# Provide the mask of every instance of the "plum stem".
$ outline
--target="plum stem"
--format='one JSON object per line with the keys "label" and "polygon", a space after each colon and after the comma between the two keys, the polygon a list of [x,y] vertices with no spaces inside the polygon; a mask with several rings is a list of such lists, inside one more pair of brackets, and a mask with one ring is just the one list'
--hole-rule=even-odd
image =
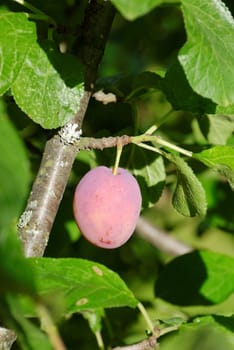
{"label": "plum stem", "polygon": [[104,350],[105,346],[104,348],[104,344],[102,336],[100,331],[96,331],[98,332],[95,332],[95,335],[98,346],[100,350]]}
{"label": "plum stem", "polygon": [[113,169],[113,175],[117,175],[119,164],[122,152],[123,146],[123,144],[119,141],[118,140],[117,145],[116,149],[117,147],[115,162]]}

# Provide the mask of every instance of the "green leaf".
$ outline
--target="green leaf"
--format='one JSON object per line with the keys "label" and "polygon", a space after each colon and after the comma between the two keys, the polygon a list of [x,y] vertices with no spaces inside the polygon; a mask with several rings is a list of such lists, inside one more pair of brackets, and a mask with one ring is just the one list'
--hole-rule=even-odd
{"label": "green leaf", "polygon": [[189,323],[181,326],[178,332],[174,333],[160,341],[160,350],[173,350],[177,349],[190,350],[219,350],[223,349],[228,350],[232,350],[234,341],[234,317],[214,316],[206,316],[194,319],[192,323]]}
{"label": "green leaf", "polygon": [[119,307],[123,306],[136,307],[138,302],[132,293],[118,275],[104,266],[95,262],[81,259],[74,259],[70,258],[64,259],[43,258],[31,259],[36,270],[36,284],[38,292],[41,296],[51,294],[60,294],[65,298],[66,310],[67,314],[85,310],[91,310],[101,308]]}
{"label": "green leaf", "polygon": [[220,173],[221,175],[226,177],[233,191],[234,189],[234,148],[229,146],[216,146],[209,149],[202,151],[203,152],[193,154],[193,157],[199,160],[203,163],[209,167],[212,167]]}
{"label": "green leaf", "polygon": [[189,84],[183,69],[180,63],[176,60],[174,64],[170,67],[162,81],[162,89],[166,96],[168,100],[172,105],[174,109],[179,110],[183,110],[201,114],[206,113],[214,113],[216,108],[214,103],[210,100],[201,96],[195,92]]}
{"label": "green leaf", "polygon": [[24,258],[20,243],[16,234],[16,222],[24,204],[26,195],[28,191],[30,177],[29,164],[23,144],[19,136],[7,116],[2,99],[0,99],[0,181],[1,185],[0,198],[0,283],[0,292],[13,291],[33,292],[33,275],[31,266],[28,260]]}
{"label": "green leaf", "polygon": [[2,99],[0,99],[0,181],[1,185],[0,198],[0,229],[7,226],[13,220],[17,218],[22,209],[28,190],[30,178],[29,163],[24,146],[19,136],[13,126],[6,113],[4,104]]}
{"label": "green leaf", "polygon": [[174,163],[176,167],[177,171],[177,181],[176,188],[174,192],[172,202],[175,209],[181,214],[187,216],[205,215],[207,207],[206,196],[204,189],[196,176],[193,171],[185,161],[181,157],[174,155],[168,155],[168,159]]}
{"label": "green leaf", "polygon": [[206,251],[196,251],[176,258],[166,265],[159,277],[156,283],[155,290],[156,296],[161,298],[171,303],[179,305],[206,305],[220,303],[229,297],[234,291],[234,258],[217,253]]}
{"label": "green leaf", "polygon": [[162,157],[155,154],[151,152],[147,152],[139,147],[135,147],[132,162],[133,172],[138,182],[141,189],[142,199],[142,206],[145,208],[153,206],[159,199],[162,193],[165,184],[165,180],[166,176],[164,164]]}
{"label": "green leaf", "polygon": [[234,34],[234,21],[229,11],[221,0],[212,0],[208,1],[202,0],[182,0],[182,8],[187,36],[187,42],[180,51],[179,56],[179,60],[183,67],[191,87],[199,94],[212,100],[219,105],[227,106],[234,103],[234,91],[232,87],[234,79],[234,72],[232,64],[234,55],[234,44],[233,40]]}
{"label": "green leaf", "polygon": [[24,257],[21,245],[16,234],[16,231],[9,228],[0,230],[0,293],[13,292],[21,292],[29,294],[35,294],[34,281],[34,271],[30,262]]}
{"label": "green leaf", "polygon": [[228,139],[232,134],[234,130],[234,116],[222,115],[206,115],[201,118],[198,119],[199,125],[201,130],[203,134],[209,142],[210,144],[221,145],[225,145]]}
{"label": "green leaf", "polygon": [[28,20],[26,14],[22,13],[15,13],[0,9],[0,73],[1,71],[0,80],[0,95],[10,88],[11,84],[13,83],[17,76],[25,59],[27,53],[29,48],[36,39],[36,30],[35,23]]}
{"label": "green leaf", "polygon": [[164,1],[160,0],[144,0],[146,1],[138,0],[111,0],[111,1],[125,18],[129,20],[133,20],[137,18],[138,17],[142,16],[149,12],[155,7],[159,5]]}
{"label": "green leaf", "polygon": [[79,109],[81,100],[84,93],[83,74],[82,67],[78,59],[74,56],[60,53],[54,46],[52,42],[46,42],[40,45],[35,41],[29,48],[26,56],[16,80],[12,86],[12,90],[15,101],[24,112],[37,123],[43,127],[49,129],[58,127],[63,125],[71,119],[76,114]]}
{"label": "green leaf", "polygon": [[220,114],[229,115],[233,116],[234,114],[234,104],[227,106],[223,106],[217,105],[216,110],[216,114]]}

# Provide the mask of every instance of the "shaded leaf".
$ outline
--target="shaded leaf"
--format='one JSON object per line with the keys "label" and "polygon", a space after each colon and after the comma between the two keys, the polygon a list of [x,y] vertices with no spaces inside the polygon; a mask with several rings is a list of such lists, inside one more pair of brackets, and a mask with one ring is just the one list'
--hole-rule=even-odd
{"label": "shaded leaf", "polygon": [[132,160],[133,170],[132,170],[139,184],[141,189],[142,199],[142,204],[144,208],[150,207],[156,203],[159,199],[162,193],[165,183],[166,174],[164,164],[162,157],[155,154],[151,152],[147,152],[139,147],[134,148],[134,155]]}
{"label": "shaded leaf", "polygon": [[176,167],[177,171],[177,182],[172,201],[174,207],[181,215],[188,216],[205,215],[207,207],[206,196],[204,189],[196,176],[193,171],[185,161],[181,157],[174,155],[168,155],[168,159],[174,163]]}
{"label": "shaded leaf", "polygon": [[0,198],[0,227],[6,227],[12,220],[16,220],[22,209],[28,190],[30,178],[29,163],[23,143],[11,122],[8,118],[3,101],[0,98],[0,181],[1,185]]}
{"label": "shaded leaf", "polygon": [[23,111],[31,118],[45,128],[56,128],[63,125],[71,119],[76,114],[79,109],[81,100],[84,93],[83,74],[82,67],[78,59],[74,56],[60,53],[54,46],[52,42],[46,42],[40,45],[35,41],[30,47],[24,60],[20,71],[12,87],[13,96],[16,102]]}
{"label": "shaded leaf", "polygon": [[11,84],[13,83],[17,76],[25,59],[27,53],[29,48],[36,39],[36,30],[35,23],[28,20],[26,14],[22,13],[17,13],[11,12],[1,9],[0,12],[0,69],[1,73],[0,80],[0,95],[10,88]]}
{"label": "shaded leaf", "polygon": [[21,291],[29,293],[33,293],[33,275],[31,266],[28,260],[24,258],[20,243],[16,234],[16,221],[22,209],[28,189],[30,177],[29,174],[29,164],[23,144],[19,136],[5,113],[4,105],[2,100],[0,100],[0,180],[1,184],[0,199],[0,288],[0,292],[12,291],[17,292]]}
{"label": "shaded leaf", "polygon": [[97,90],[102,89],[108,92],[112,92],[121,100],[129,101],[132,100],[140,95],[142,95],[151,89],[155,89],[156,90],[161,89],[161,85],[162,79],[158,74],[152,72],[146,71],[138,74],[121,74],[99,79],[97,85]]}
{"label": "shaded leaf", "polygon": [[234,190],[234,148],[229,146],[216,146],[209,149],[202,151],[203,152],[193,154],[193,157],[199,160],[206,165],[210,167],[212,167],[216,170],[222,175],[226,177],[232,189]]}
{"label": "shaded leaf", "polygon": [[162,81],[162,89],[166,96],[168,100],[172,105],[174,109],[179,110],[183,110],[201,114],[206,113],[215,113],[216,106],[212,101],[208,99],[203,97],[195,92],[189,84],[183,69],[181,65],[178,61],[174,61],[176,62],[170,67]]}
{"label": "shaded leaf", "polygon": [[157,280],[155,288],[156,296],[174,304],[181,305],[198,305],[215,303],[219,303],[223,301],[234,292],[234,258],[217,253],[205,251],[198,251],[183,255],[174,259],[168,264],[167,264]]}
{"label": "shaded leaf", "polygon": [[182,0],[182,8],[187,36],[187,42],[180,51],[179,56],[179,60],[183,67],[191,87],[199,94],[211,100],[220,105],[227,106],[234,103],[234,91],[232,87],[234,79],[234,72],[232,64],[234,55],[234,46],[233,42],[234,32],[234,20],[229,11],[221,0],[212,0],[208,1],[200,0]]}
{"label": "shaded leaf", "polygon": [[138,302],[132,293],[118,275],[104,266],[100,264],[91,261],[80,259],[69,259],[38,258],[32,259],[33,265],[35,268],[37,277],[36,282],[38,292],[40,295],[55,294],[61,294],[65,299],[67,313],[72,313],[84,310],[91,310],[101,308],[117,307],[126,306],[135,307]]}

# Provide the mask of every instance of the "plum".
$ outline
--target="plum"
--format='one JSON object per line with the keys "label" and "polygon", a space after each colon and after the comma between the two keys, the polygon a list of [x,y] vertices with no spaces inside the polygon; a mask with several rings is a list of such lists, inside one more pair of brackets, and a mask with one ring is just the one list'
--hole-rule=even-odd
{"label": "plum", "polygon": [[126,170],[122,168],[117,169],[116,175],[113,174],[112,170],[104,166],[99,166],[86,173],[77,186],[74,195],[73,210],[76,222],[80,230],[86,239],[95,245],[100,247],[109,249],[116,248],[122,245],[128,240],[135,230],[136,223],[140,213],[142,200],[139,186],[135,178]]}

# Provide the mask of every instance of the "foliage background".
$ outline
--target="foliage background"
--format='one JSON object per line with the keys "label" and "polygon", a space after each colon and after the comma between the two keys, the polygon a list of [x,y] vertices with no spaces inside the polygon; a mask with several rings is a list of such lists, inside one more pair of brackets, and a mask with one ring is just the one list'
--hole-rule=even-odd
{"label": "foliage background", "polygon": [[[159,131],[160,135],[193,151],[200,150],[210,145],[223,144],[234,146],[234,123],[232,118],[223,128],[220,136],[219,132],[220,125],[213,123],[213,129],[207,129],[209,116],[184,108],[173,109],[162,91],[155,89],[143,89],[136,92],[135,98],[128,103],[121,95],[131,93],[131,77],[145,71],[157,72],[163,77],[168,69],[174,65],[179,50],[186,41],[186,35],[181,11],[172,4],[163,4],[145,15],[130,22],[118,14],[116,15],[99,72],[98,86],[105,86],[110,90],[119,92],[120,103],[104,105],[91,99],[84,122],[83,133],[87,136],[95,137],[128,134],[140,134],[153,124],[162,124]],[[84,258],[103,264],[120,275],[137,298],[143,302],[153,320],[165,320],[175,318],[192,321],[195,317],[205,315],[216,315],[203,318],[196,334],[191,324],[182,326],[181,336],[175,337],[169,335],[162,338],[160,346],[162,350],[177,349],[189,350],[201,348],[198,339],[202,339],[204,350],[211,349],[211,343],[207,339],[212,339],[212,350],[231,349],[229,334],[226,338],[226,328],[233,328],[233,320],[229,320],[228,327],[220,327],[227,320],[221,316],[232,313],[234,309],[234,301],[233,296],[218,304],[173,305],[160,298],[155,298],[155,284],[166,263],[172,258],[149,244],[136,234],[121,248],[111,251],[98,248],[91,245],[80,236],[72,215],[72,203],[74,188],[78,181],[90,168],[98,164],[113,165],[115,157],[115,150],[108,149],[101,151],[81,151],[77,157],[54,225],[45,256],[57,258],[66,257]],[[144,209],[142,215],[158,228],[198,249],[206,249],[234,257],[233,242],[234,225],[232,204],[234,200],[234,195],[226,181],[214,172],[193,159],[189,163],[205,188],[208,204],[208,211],[205,217],[186,218],[176,212],[171,205],[172,193],[175,187],[175,170],[171,162],[166,162],[166,185],[159,200],[154,206]],[[15,103],[9,91],[1,100],[0,109],[14,124],[25,146],[31,174],[31,183],[36,175],[45,143],[53,134],[55,130],[46,130],[28,118]],[[103,333],[105,341],[112,344],[133,343],[144,337],[144,322],[138,310],[127,308],[106,309],[103,324]],[[55,37],[56,43],[65,43],[69,51],[76,50],[75,37],[71,34],[82,21],[85,1],[61,0],[57,2],[49,1],[45,2],[29,1],[52,17],[61,26]],[[97,349],[96,341],[87,321],[82,314],[74,314],[68,321],[59,323],[61,334],[69,349],[76,349],[78,343],[80,349]],[[132,145],[127,145],[124,150],[120,165],[132,169],[140,167],[143,155]],[[37,28],[39,37],[46,38],[47,32],[44,24],[39,22]],[[5,6],[15,11],[20,11],[19,6],[9,1],[1,1],[0,5]],[[12,155],[20,148],[13,143],[8,145],[8,150]],[[170,85],[173,89],[179,87],[175,72]],[[225,1],[230,10],[234,13],[233,1]],[[119,80],[109,78],[120,74],[123,79]],[[183,281],[181,286],[186,289],[187,281]],[[13,349],[17,349],[19,345],[14,344]],[[1,152],[2,159],[5,154]]]}

